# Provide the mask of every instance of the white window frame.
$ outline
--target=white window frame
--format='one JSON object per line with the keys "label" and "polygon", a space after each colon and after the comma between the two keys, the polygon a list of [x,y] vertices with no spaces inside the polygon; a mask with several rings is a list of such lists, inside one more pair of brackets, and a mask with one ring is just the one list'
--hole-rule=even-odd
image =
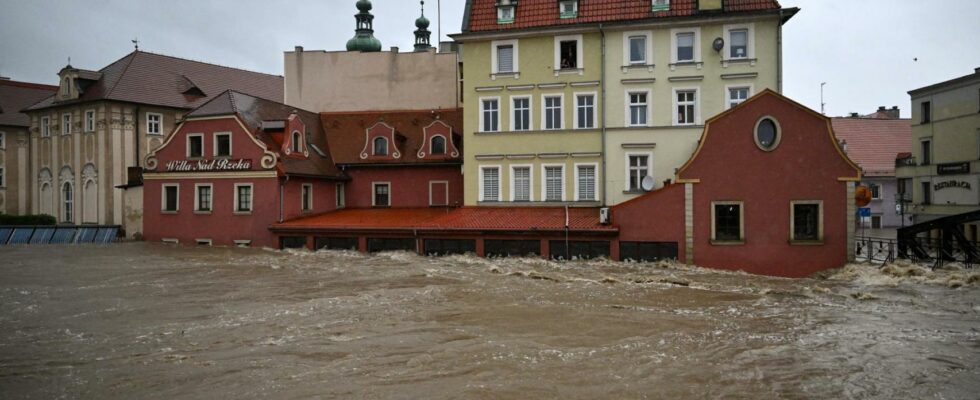
{"label": "white window frame", "polygon": [[[541,110],[541,118],[540,122],[541,126],[541,130],[560,130],[564,129],[564,120],[565,122],[564,108],[565,104],[564,99],[564,93],[552,93],[550,94],[541,94],[541,101],[542,105]],[[546,102],[548,98],[560,98],[560,105],[559,109],[560,111],[559,126],[554,128],[548,128],[546,124],[547,122],[547,104]]]}
{"label": "white window frame", "polygon": [[209,238],[196,238],[194,243],[198,246],[209,246],[209,247],[213,245],[213,240]]}
{"label": "white window frame", "polygon": [[[186,147],[185,151],[186,155],[186,158],[191,159],[200,159],[204,157],[205,150],[204,147],[204,137],[203,133],[190,133],[186,135]],[[196,157],[191,155],[191,138],[198,137],[201,141],[201,155]]]}
{"label": "white window frame", "polygon": [[[148,112],[145,113],[146,125],[146,134],[149,135],[158,136],[163,135],[163,113],[156,113]],[[150,116],[158,117],[158,121],[156,122],[157,128],[157,132],[152,132],[154,131],[150,129],[152,125]]]}
{"label": "white window frame", "polygon": [[[682,88],[672,88],[672,120],[673,126],[695,126],[700,125],[701,121],[700,102],[701,98],[700,89],[699,87],[686,87]],[[677,96],[679,92],[690,92],[693,91],[695,96],[694,103],[694,120],[690,123],[680,123],[679,118],[678,108],[680,104],[678,101]]]}
{"label": "white window frame", "polygon": [[[790,227],[789,234],[791,243],[822,243],[824,239],[824,219],[825,215],[824,210],[824,205],[822,200],[798,200],[794,201],[790,201],[789,215],[790,219]],[[818,239],[814,240],[810,239],[797,239],[795,236],[795,205],[818,205]]]}
{"label": "white window frame", "polygon": [[[215,194],[214,189],[212,183],[196,183],[194,186],[194,212],[200,214],[209,214],[213,212],[215,204]],[[210,199],[209,203],[210,209],[206,210],[200,209],[200,188],[207,187],[210,189]]]}
{"label": "white window frame", "polygon": [[[390,181],[379,181],[377,182],[372,182],[371,187],[371,201],[373,207],[391,207],[392,201],[392,187]],[[376,201],[377,187],[382,185],[387,186],[388,188],[388,203],[383,205],[377,204]]]}
{"label": "white window frame", "polygon": [[5,149],[6,147],[6,133],[2,131],[0,131],[0,149]]}
{"label": "white window frame", "polygon": [[[161,213],[178,213],[180,209],[180,184],[161,184]],[[174,210],[166,210],[167,202],[167,188],[172,187],[176,189],[175,197],[176,199],[175,206]]]}
{"label": "white window frame", "polygon": [[[497,6],[497,24],[509,24],[513,23],[516,18],[516,4],[508,3]],[[511,13],[511,18],[507,19],[503,17],[503,9],[509,9]]]}
{"label": "white window frame", "polygon": [[290,135],[290,151],[293,153],[302,153],[304,148],[304,142],[303,144],[304,138],[303,133],[298,130],[293,130]]}
{"label": "white window frame", "polygon": [[[491,97],[479,97],[479,127],[478,132],[500,132],[501,124],[501,114],[503,110],[501,104],[501,98],[498,96]],[[484,107],[484,101],[496,101],[497,105],[496,116],[496,130],[484,130],[485,126],[485,114],[486,110]]]}
{"label": "white window frame", "polygon": [[[583,35],[579,34],[573,35],[554,36],[554,71],[557,73],[562,70],[567,71],[577,71],[584,70],[584,66]],[[561,41],[576,41],[576,68],[561,69]]]}
{"label": "white window frame", "polygon": [[[670,8],[670,0],[652,0],[651,3],[651,10],[654,11],[668,11]],[[662,3],[663,4],[658,5],[657,6],[658,1]]]}
{"label": "white window frame", "polygon": [[[502,169],[500,165],[481,165],[479,168],[479,183],[478,194],[480,202],[500,202],[502,197],[502,187],[501,183],[502,179]],[[485,171],[491,169],[497,169],[497,195],[495,199],[488,199],[485,190]]]}
{"label": "white window frame", "polygon": [[300,211],[304,213],[312,212],[314,210],[314,206],[313,202],[314,200],[313,185],[310,183],[303,183],[301,186],[300,207]]}
{"label": "white window frame", "polygon": [[72,133],[72,129],[73,117],[71,113],[63,113],[61,121],[61,135],[69,135]]}
{"label": "white window frame", "polygon": [[646,152],[624,152],[624,166],[625,176],[624,183],[625,181],[624,192],[642,192],[642,179],[639,186],[636,190],[630,188],[631,180],[631,171],[630,156],[647,156],[647,176],[653,176],[653,164],[654,156],[652,151],[648,151]]}
{"label": "white window frame", "polygon": [[[249,215],[253,213],[254,207],[254,198],[255,200],[254,191],[254,187],[252,183],[234,183],[233,208],[233,214],[238,215]],[[250,206],[248,210],[240,210],[239,204],[240,206],[239,189],[241,187],[249,187],[249,204]]]}
{"label": "white window frame", "polygon": [[[541,185],[542,201],[555,201],[566,202],[566,164],[541,164],[541,175],[542,173]],[[561,170],[561,200],[549,200],[547,196],[547,167],[559,167]]]}
{"label": "white window frame", "polygon": [[[700,27],[690,27],[688,28],[679,28],[671,29],[670,33],[671,35],[671,64],[686,63],[699,63],[702,61],[701,46],[701,32]],[[677,35],[681,33],[694,33],[694,43],[693,60],[678,61],[678,44]]]}
{"label": "white window frame", "polygon": [[[577,92],[573,94],[574,99],[575,99],[573,107],[574,110],[573,115],[573,129],[596,129],[598,123],[597,119],[598,117],[597,113],[598,105],[598,92]],[[593,101],[592,106],[592,125],[587,127],[579,127],[579,107],[578,100],[582,97],[592,97]]]}
{"label": "white window frame", "polygon": [[342,209],[346,207],[346,187],[345,183],[341,182],[335,185],[335,209]]}
{"label": "white window frame", "polygon": [[242,248],[246,248],[251,247],[252,240],[233,240],[234,245],[237,247]]}
{"label": "white window frame", "polygon": [[754,95],[754,84],[736,84],[734,85],[726,85],[724,91],[725,110],[730,109],[735,107],[732,104],[731,91],[735,89],[747,89],[747,94],[746,99],[739,102],[740,104],[750,98]]}
{"label": "white window frame", "polygon": [[[517,39],[507,40],[491,41],[491,68],[492,76],[513,74],[519,77],[519,42]],[[509,72],[502,72],[499,70],[498,59],[498,48],[502,46],[508,46],[509,44],[513,49],[513,70]]]}
{"label": "white window frame", "polygon": [[[448,140],[444,135],[440,134],[436,134],[429,138],[429,151],[430,155],[444,155],[448,154]],[[436,153],[434,150],[434,143],[437,138],[442,139],[442,143],[443,147],[441,153]]]}
{"label": "white window frame", "polygon": [[869,182],[868,187],[871,197],[872,200],[880,200],[882,199],[881,194],[882,185],[875,183],[870,183]]}
{"label": "white window frame", "polygon": [[96,110],[92,109],[84,111],[84,120],[83,125],[84,123],[83,130],[85,132],[95,132],[95,128],[96,124],[95,122],[96,116]]}
{"label": "white window frame", "polygon": [[41,137],[50,137],[50,117],[46,116],[40,117],[40,131]]}
{"label": "white window frame", "polygon": [[[710,204],[711,224],[710,239],[712,244],[742,244],[746,241],[745,228],[745,208],[744,201],[712,201]],[[740,213],[739,215],[740,221],[739,239],[735,240],[718,240],[716,237],[716,218],[715,207],[718,205],[738,205]]]}
{"label": "white window frame", "polygon": [[[623,61],[623,66],[644,66],[653,65],[652,58],[653,53],[652,36],[652,31],[627,31],[623,33],[623,50],[624,54]],[[641,36],[645,37],[645,56],[643,62],[633,62],[631,59],[631,53],[630,38]]]}
{"label": "white window frame", "polygon": [[[748,23],[744,24],[740,24],[724,25],[723,28],[725,45],[722,51],[722,57],[724,61],[739,60],[748,60],[755,59],[754,23]],[[732,46],[731,33],[734,30],[747,30],[746,57],[731,57],[731,44]]]}
{"label": "white window frame", "polygon": [[[231,157],[233,153],[232,132],[215,132],[213,135],[213,156],[216,158],[220,157],[225,158]],[[226,155],[219,155],[218,152],[219,148],[218,143],[218,136],[227,136],[229,140],[229,153]]]}
{"label": "white window frame", "polygon": [[[511,110],[509,127],[510,131],[518,131],[520,132],[533,130],[534,125],[533,116],[533,97],[530,95],[522,95],[518,96],[511,96]],[[524,129],[518,130],[516,127],[516,115],[517,109],[513,102],[519,99],[523,99],[527,100],[528,106],[527,110],[528,114],[528,126]],[[481,102],[481,108],[482,106],[482,100]],[[482,111],[481,113],[481,119],[482,117]],[[482,122],[481,127],[482,129]]]}
{"label": "white window frame", "polygon": [[[372,156],[387,156],[391,154],[390,147],[390,143],[387,137],[381,136],[375,136],[371,141],[371,146]],[[379,154],[377,151],[377,146],[376,144],[380,138],[385,144],[385,154]]]}
{"label": "white window frame", "polygon": [[[518,202],[522,203],[534,201],[534,195],[533,191],[534,185],[534,166],[531,164],[514,164],[510,166],[509,182],[510,196],[510,202]],[[514,171],[519,168],[524,168],[528,170],[528,200],[516,200],[516,175]]]}
{"label": "white window frame", "polygon": [[[428,184],[429,194],[428,192],[429,202],[429,207],[443,207],[450,206],[449,190],[450,182],[447,180],[430,180]],[[445,190],[445,194],[446,204],[434,204],[433,200],[434,186],[437,184],[444,184]]]}
{"label": "white window frame", "polygon": [[[574,178],[575,184],[574,201],[585,201],[594,202],[599,201],[599,192],[600,188],[599,177],[599,168],[598,163],[574,163]],[[594,181],[594,198],[590,199],[582,199],[580,196],[580,167],[593,167],[594,173],[593,179]]]}
{"label": "white window frame", "polygon": [[[629,90],[625,91],[624,101],[625,107],[625,121],[627,127],[647,127],[651,126],[652,110],[651,101],[652,103],[652,91],[648,89],[646,90]],[[632,119],[631,106],[633,105],[631,102],[631,94],[646,94],[646,124],[633,124]]]}

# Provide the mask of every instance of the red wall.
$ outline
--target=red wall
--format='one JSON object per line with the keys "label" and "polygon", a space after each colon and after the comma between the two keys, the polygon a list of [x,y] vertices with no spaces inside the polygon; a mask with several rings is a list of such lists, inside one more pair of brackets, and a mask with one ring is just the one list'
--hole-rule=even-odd
{"label": "red wall", "polygon": [[345,172],[352,178],[346,185],[346,207],[351,208],[372,208],[373,182],[391,182],[390,195],[392,208],[406,208],[429,207],[429,182],[434,181],[449,181],[449,206],[462,206],[463,197],[462,174],[459,166],[442,166],[436,167],[430,166],[402,167],[347,168]]}
{"label": "red wall", "polygon": [[156,156],[158,163],[156,171],[165,172],[167,162],[173,160],[187,160],[187,134],[203,134],[203,159],[208,160],[214,159],[214,133],[232,132],[232,154],[231,159],[251,159],[252,170],[261,170],[260,161],[265,152],[253,141],[251,137],[234,118],[229,118],[209,120],[189,121],[183,124],[180,129],[174,132],[172,139],[168,140],[163,148],[157,151]]}
{"label": "red wall", "polygon": [[[620,227],[619,241],[668,242],[676,242],[678,246],[678,260],[685,261],[684,186],[675,184],[613,207],[611,211],[612,225]],[[614,252],[618,258],[618,241]]]}

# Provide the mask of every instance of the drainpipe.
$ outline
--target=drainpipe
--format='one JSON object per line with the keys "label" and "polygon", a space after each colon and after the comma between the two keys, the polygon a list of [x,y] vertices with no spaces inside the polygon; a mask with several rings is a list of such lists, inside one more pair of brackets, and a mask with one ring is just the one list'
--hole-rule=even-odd
{"label": "drainpipe", "polygon": [[601,207],[607,204],[606,159],[606,85],[605,81],[606,69],[606,45],[605,34],[602,23],[598,27],[601,38],[601,68],[600,75],[601,119],[601,150],[600,154],[601,162],[601,188],[602,194]]}
{"label": "drainpipe", "polygon": [[289,179],[289,175],[286,175],[284,180],[280,179],[279,196],[279,223],[282,223],[284,220],[284,189],[285,183],[287,183]]}
{"label": "drainpipe", "polygon": [[783,11],[780,7],[779,13],[779,17],[777,29],[777,92],[782,94],[782,85],[783,79],[782,75],[783,65],[783,59],[782,40],[783,16]]}

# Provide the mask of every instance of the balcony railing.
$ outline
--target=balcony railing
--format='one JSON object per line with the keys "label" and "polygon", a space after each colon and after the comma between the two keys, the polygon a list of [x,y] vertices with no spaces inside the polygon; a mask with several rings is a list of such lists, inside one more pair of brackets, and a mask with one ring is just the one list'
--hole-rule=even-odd
{"label": "balcony railing", "polygon": [[917,158],[909,156],[911,157],[900,158],[895,160],[895,166],[897,167],[914,166],[919,165],[916,163],[916,159]]}

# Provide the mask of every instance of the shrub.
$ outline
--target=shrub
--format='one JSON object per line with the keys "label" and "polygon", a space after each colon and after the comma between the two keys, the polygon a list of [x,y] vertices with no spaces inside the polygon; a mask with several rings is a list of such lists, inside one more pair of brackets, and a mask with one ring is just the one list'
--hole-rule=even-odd
{"label": "shrub", "polygon": [[55,217],[43,214],[37,215],[8,215],[0,213],[0,225],[55,225],[57,222]]}

